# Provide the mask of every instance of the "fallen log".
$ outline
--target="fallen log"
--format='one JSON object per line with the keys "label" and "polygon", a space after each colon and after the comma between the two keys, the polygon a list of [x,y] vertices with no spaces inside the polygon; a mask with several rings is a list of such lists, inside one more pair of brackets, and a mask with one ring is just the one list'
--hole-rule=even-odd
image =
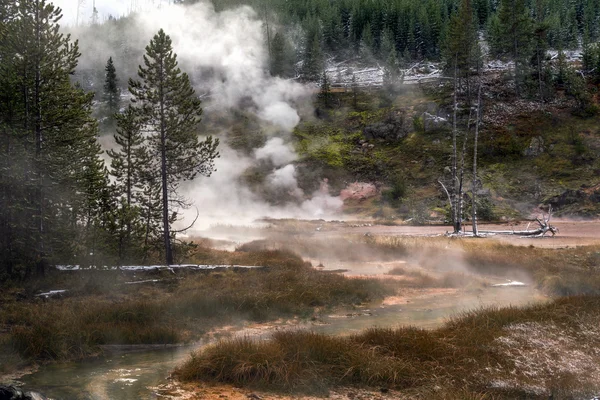
{"label": "fallen log", "polygon": [[479,233],[489,235],[515,235],[526,238],[527,237],[543,237],[549,232],[554,236],[560,231],[554,226],[549,224],[552,214],[552,209],[550,205],[549,210],[547,217],[543,212],[542,215],[542,219],[539,218],[535,218],[535,221],[539,224],[539,228],[531,230],[529,228],[529,224],[526,230],[514,231],[516,230],[502,231],[484,231],[480,230]]}

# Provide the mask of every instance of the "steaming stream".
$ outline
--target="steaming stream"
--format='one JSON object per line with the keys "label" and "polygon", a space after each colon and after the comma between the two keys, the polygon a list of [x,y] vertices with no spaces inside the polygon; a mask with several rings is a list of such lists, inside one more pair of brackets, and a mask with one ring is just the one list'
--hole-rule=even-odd
{"label": "steaming stream", "polygon": [[[57,400],[101,400],[154,399],[158,398],[154,387],[165,382],[171,370],[189,356],[190,352],[203,346],[207,342],[201,342],[193,345],[157,350],[147,350],[129,353],[117,354],[89,361],[58,364],[42,367],[39,371],[21,378],[25,389],[37,390],[47,396]],[[481,307],[490,306],[525,305],[529,303],[543,301],[543,297],[530,287],[513,287],[512,286],[467,292],[460,292],[453,290],[442,290],[404,300],[397,304],[355,309],[343,313],[326,316],[315,322],[306,322],[296,326],[287,326],[291,329],[310,329],[314,331],[334,335],[350,334],[372,326],[385,327],[395,327],[401,325],[411,325],[426,328],[434,328],[440,326],[445,319],[460,312]],[[251,335],[257,338],[268,338],[271,328],[263,329],[238,330],[238,335]]]}

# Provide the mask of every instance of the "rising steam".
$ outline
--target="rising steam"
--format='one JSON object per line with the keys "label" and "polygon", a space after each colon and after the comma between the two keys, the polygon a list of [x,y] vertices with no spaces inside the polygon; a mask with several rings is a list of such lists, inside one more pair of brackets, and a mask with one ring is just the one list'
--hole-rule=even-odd
{"label": "rising steam", "polygon": [[[170,36],[182,70],[188,73],[198,93],[203,96],[205,116],[225,110],[234,110],[242,105],[260,120],[264,130],[270,137],[263,147],[255,150],[253,156],[243,155],[228,147],[222,139],[220,149],[221,157],[216,164],[217,171],[209,178],[202,178],[183,186],[184,194],[198,209],[200,217],[194,229],[204,228],[215,223],[247,224],[260,217],[328,218],[334,216],[343,203],[339,198],[330,196],[326,183],[314,194],[307,196],[298,185],[294,163],[298,156],[289,142],[289,135],[300,120],[297,106],[310,100],[311,91],[300,83],[270,76],[268,72],[268,55],[263,24],[253,9],[246,5],[217,13],[209,2],[203,2],[190,6],[170,6],[137,14],[128,26],[126,39],[129,46],[138,46],[143,49],[161,27]],[[240,182],[245,169],[258,162],[273,166],[267,184],[285,190],[296,201],[272,207]],[[124,63],[119,54],[100,38],[95,38],[93,43],[81,43],[83,58],[80,63],[83,68],[98,68],[98,57],[102,54],[104,60],[113,55],[117,68]],[[193,208],[184,212],[187,222],[197,214]],[[224,125],[222,134],[229,128]]]}

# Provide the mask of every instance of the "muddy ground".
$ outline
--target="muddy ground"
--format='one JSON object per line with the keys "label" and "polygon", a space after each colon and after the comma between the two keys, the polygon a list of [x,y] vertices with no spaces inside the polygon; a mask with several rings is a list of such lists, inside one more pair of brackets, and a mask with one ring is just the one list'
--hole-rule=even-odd
{"label": "muddy ground", "polygon": [[[553,220],[549,223],[558,228],[560,232],[554,236],[550,234],[540,238],[526,238],[515,235],[487,235],[486,239],[489,239],[520,246],[531,246],[553,248],[581,246],[586,245],[600,244],[600,220],[588,221]],[[400,225],[394,226],[359,224],[336,225],[323,222],[321,231],[315,234],[323,233],[324,235],[341,234],[362,234],[384,236],[430,236],[443,235],[452,231],[452,226],[414,226]],[[535,222],[518,222],[499,224],[482,224],[478,226],[480,231],[506,231],[510,230],[519,231],[529,229],[534,231],[539,225]],[[465,231],[470,232],[472,228],[466,224]]]}

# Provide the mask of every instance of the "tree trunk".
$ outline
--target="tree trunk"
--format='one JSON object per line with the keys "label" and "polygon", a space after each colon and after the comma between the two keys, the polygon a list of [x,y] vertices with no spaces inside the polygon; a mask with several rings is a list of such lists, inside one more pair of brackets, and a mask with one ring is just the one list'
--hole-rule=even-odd
{"label": "tree trunk", "polygon": [[41,119],[42,119],[41,110],[41,42],[39,1],[36,1],[35,8],[36,38],[35,72],[34,95],[35,117],[35,164],[37,178],[36,197],[36,212],[37,210],[36,220],[38,255],[39,258],[36,267],[38,275],[45,275],[46,258],[44,244],[44,209],[43,205],[44,201],[43,184],[44,184],[42,158],[42,136]]}
{"label": "tree trunk", "polygon": [[512,29],[513,37],[513,46],[514,66],[515,84],[515,88],[516,96],[519,97],[520,93],[519,83],[520,72],[520,68],[518,67],[519,61],[518,52],[519,54],[518,43],[518,38],[517,25],[516,21],[517,17],[515,13],[515,7],[513,7],[512,18],[513,25]]}
{"label": "tree trunk", "polygon": [[476,123],[475,129],[474,140],[473,167],[472,197],[472,226],[474,236],[478,236],[477,215],[477,161],[478,139],[480,123],[481,99],[481,92],[483,83],[480,76],[480,79],[478,93]]}
{"label": "tree trunk", "polygon": [[[12,236],[12,218],[13,220],[12,209],[13,205],[11,200],[12,194],[11,179],[5,176],[2,183],[2,187],[5,189],[2,192],[2,201],[1,208],[4,215],[2,234],[4,242],[5,252],[5,256],[2,261],[5,263],[6,272],[9,277],[12,277],[13,271],[13,266],[12,247],[13,243]],[[11,153],[11,148],[10,133],[7,127],[5,126],[3,135],[5,140],[4,147],[4,153],[2,169],[4,169],[3,173],[8,175],[11,165],[12,160]],[[8,119],[12,121],[12,117]]]}
{"label": "tree trunk", "polygon": [[267,43],[269,59],[269,63],[271,63],[272,56],[271,45],[270,31],[268,17],[268,12],[266,2],[264,6],[265,18],[266,31]]}
{"label": "tree trunk", "polygon": [[470,113],[467,125],[467,129],[465,133],[461,155],[461,165],[458,177],[458,189],[457,212],[457,222],[458,232],[462,232],[463,227],[462,224],[463,207],[464,201],[464,191],[463,187],[464,181],[464,175],[466,160],[466,146],[470,129],[471,111]]}
{"label": "tree trunk", "polygon": [[542,219],[536,218],[535,220],[539,225],[539,229],[530,230],[528,225],[527,229],[522,231],[482,231],[479,233],[485,234],[489,234],[516,235],[524,237],[544,237],[546,233],[551,232],[554,237],[560,230],[554,226],[549,224],[549,222],[552,216],[552,209],[550,205],[548,215],[543,214]]}
{"label": "tree trunk", "polygon": [[452,184],[452,191],[451,195],[452,199],[451,204],[452,219],[454,229],[454,233],[458,233],[460,231],[460,227],[458,223],[458,207],[457,196],[458,188],[457,165],[457,106],[458,76],[457,78],[458,70],[458,53],[455,57],[454,80],[453,111],[453,117],[452,140],[453,145],[452,168],[451,174]]}
{"label": "tree trunk", "polygon": [[537,63],[539,91],[540,101],[544,103],[543,88],[542,82],[541,61],[540,52],[539,48],[539,44],[537,44],[536,47]]}
{"label": "tree trunk", "polygon": [[167,146],[166,129],[164,89],[164,71],[163,60],[161,60],[160,82],[159,86],[160,108],[160,130],[161,152],[161,176],[162,196],[163,238],[165,249],[165,260],[167,265],[173,264],[173,257],[170,237],[168,192],[166,146]]}
{"label": "tree trunk", "polygon": [[143,261],[145,262],[148,258],[148,253],[150,233],[150,226],[152,215],[151,205],[152,197],[151,191],[149,191],[148,198],[148,206],[147,211],[145,216],[146,218],[144,244],[144,256]]}

